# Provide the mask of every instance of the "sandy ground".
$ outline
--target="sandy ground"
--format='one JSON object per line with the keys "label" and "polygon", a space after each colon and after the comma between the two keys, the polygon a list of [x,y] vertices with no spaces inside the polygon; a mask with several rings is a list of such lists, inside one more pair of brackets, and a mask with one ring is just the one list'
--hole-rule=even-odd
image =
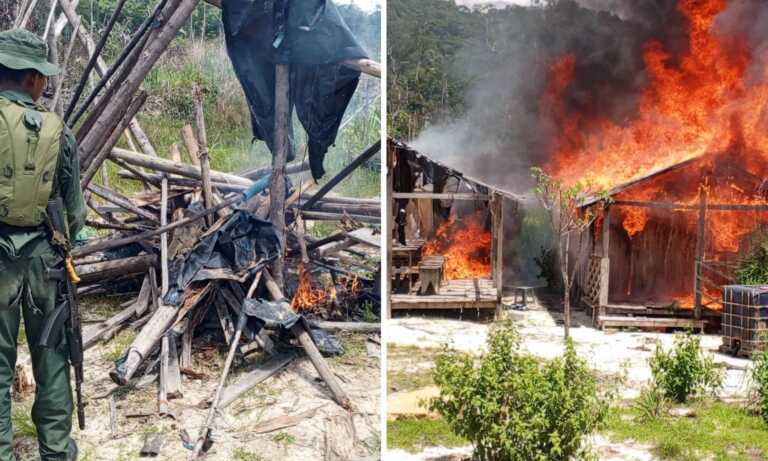
{"label": "sandy ground", "polygon": [[[571,334],[580,356],[586,359],[590,367],[607,376],[626,376],[620,395],[626,399],[636,397],[640,389],[651,377],[648,361],[658,341],[669,348],[675,339],[673,334],[617,331],[600,331],[591,327],[591,320],[582,312],[575,312]],[[478,354],[485,350],[487,336],[493,325],[492,321],[475,320],[475,316],[465,311],[462,319],[441,317],[435,315],[423,316],[414,314],[389,320],[385,325],[387,344],[425,348],[438,348],[447,344],[456,349]],[[548,310],[537,304],[524,311],[507,311],[507,315],[514,321],[520,334],[522,348],[542,358],[552,358],[562,353],[563,345],[562,314]],[[725,381],[720,397],[739,399],[746,398],[748,386],[747,372],[750,361],[718,353],[721,337],[713,335],[701,335],[704,351],[714,354],[715,360],[725,369]],[[651,461],[655,459],[649,452],[650,447],[630,442],[615,443],[598,434],[591,440],[600,461]],[[410,454],[400,450],[389,450],[384,457],[385,461],[459,460],[472,450],[468,447],[452,449],[432,447],[419,454]],[[387,398],[388,416],[390,406],[396,414],[423,413],[418,406],[422,392],[426,397],[435,392],[434,388],[390,393]],[[399,363],[389,360],[390,370],[398,369]]]}
{"label": "sandy ground", "polygon": [[[380,459],[380,360],[376,346],[367,352],[366,335],[346,335],[341,338],[348,352],[340,357],[331,359],[331,365],[352,401],[356,411],[350,414],[332,401],[330,392],[320,380],[309,359],[301,358],[227,407],[216,419],[213,435],[214,443],[205,459],[243,461],[282,460],[353,460]],[[199,404],[213,396],[223,366],[225,351],[213,349],[194,352],[196,370],[205,373],[203,380],[190,380],[184,375],[182,385],[183,397],[169,401],[175,417],[157,416],[157,381],[139,389],[117,393],[117,435],[110,432],[109,398],[103,397],[116,387],[107,376],[111,366],[107,356],[111,345],[107,343],[86,351],[86,383],[84,391],[88,401],[86,431],[75,430],[74,437],[78,442],[82,460],[128,461],[138,459],[146,434],[162,433],[164,441],[158,460],[186,460],[191,452],[184,447],[181,435],[184,430],[195,440],[207,413]],[[280,416],[294,416],[317,411],[294,426],[263,434],[256,434],[250,430],[258,424]],[[19,439],[20,459],[38,459],[34,443],[28,437]],[[15,404],[19,410],[30,409],[32,395]],[[233,371],[232,380],[249,365],[247,361]],[[20,350],[23,362],[27,347],[22,346]],[[249,356],[250,362],[259,358]]]}

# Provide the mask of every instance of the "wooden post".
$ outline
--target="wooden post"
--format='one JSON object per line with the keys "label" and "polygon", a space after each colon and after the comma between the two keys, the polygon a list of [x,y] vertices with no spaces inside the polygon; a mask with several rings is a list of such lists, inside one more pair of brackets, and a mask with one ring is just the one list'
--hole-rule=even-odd
{"label": "wooden post", "polygon": [[285,217],[285,169],[289,146],[289,124],[291,120],[289,103],[290,73],[289,64],[276,64],[275,96],[275,116],[274,139],[273,172],[270,183],[270,209],[269,218],[276,231],[281,243],[280,253],[274,262],[272,271],[275,281],[282,290],[284,286],[284,248],[286,240]]}
{"label": "wooden post", "polygon": [[384,291],[385,303],[386,308],[382,311],[387,313],[382,320],[388,319],[392,319],[391,299],[393,262],[392,251],[393,242],[394,218],[393,211],[395,208],[393,201],[393,179],[394,157],[394,151],[388,143],[386,150],[386,190],[385,205],[383,206],[384,222],[382,234],[385,241],[386,262],[385,281],[386,282]]}
{"label": "wooden post", "polygon": [[598,304],[597,309],[599,313],[602,313],[602,309],[608,304],[610,271],[610,237],[611,215],[611,208],[607,206],[604,210],[604,215],[602,233],[602,256],[600,262],[600,286]]}
{"label": "wooden post", "polygon": [[[297,339],[305,351],[307,355],[321,377],[325,382],[331,391],[335,400],[339,405],[348,410],[352,410],[352,404],[349,398],[344,391],[335,375],[317,348],[304,326],[303,322],[297,322],[291,329],[291,331]],[[266,269],[262,271],[263,273],[263,279],[270,295],[273,300],[279,300],[284,299],[283,293],[276,283],[271,274]]]}
{"label": "wooden post", "polygon": [[702,316],[702,286],[701,282],[702,268],[702,263],[704,259],[705,248],[706,216],[706,210],[707,206],[706,201],[706,192],[703,187],[700,187],[699,196],[699,214],[697,232],[696,250],[694,272],[694,316],[696,320],[700,320]]}
{"label": "wooden post", "polygon": [[[196,119],[198,144],[200,149],[199,156],[204,205],[206,209],[211,209],[214,205],[213,192],[211,182],[210,163],[203,107],[203,93],[201,87],[195,87],[195,111]],[[211,215],[205,218],[208,226],[212,226],[217,216]]]}
{"label": "wooden post", "polygon": [[492,252],[491,256],[493,263],[492,270],[494,283],[497,289],[497,304],[496,315],[497,319],[501,319],[502,311],[503,272],[503,199],[501,195],[497,193],[493,193],[490,203],[492,216]]}

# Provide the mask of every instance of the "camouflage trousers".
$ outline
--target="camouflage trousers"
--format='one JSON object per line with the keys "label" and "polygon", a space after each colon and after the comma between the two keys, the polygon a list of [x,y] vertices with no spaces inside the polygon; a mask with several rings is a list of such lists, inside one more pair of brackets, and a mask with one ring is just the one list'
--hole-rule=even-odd
{"label": "camouflage trousers", "polygon": [[74,445],[70,438],[72,425],[73,403],[68,357],[65,335],[56,347],[39,347],[41,331],[47,314],[54,310],[58,286],[57,282],[47,279],[46,270],[56,268],[61,260],[47,241],[41,238],[26,243],[17,254],[13,248],[0,248],[0,461],[14,461],[13,446],[13,430],[11,422],[11,398],[10,391],[14,378],[20,322],[23,317],[27,344],[30,351],[34,378],[36,385],[34,402],[31,414],[37,433],[40,454],[43,461],[54,460],[68,460]]}

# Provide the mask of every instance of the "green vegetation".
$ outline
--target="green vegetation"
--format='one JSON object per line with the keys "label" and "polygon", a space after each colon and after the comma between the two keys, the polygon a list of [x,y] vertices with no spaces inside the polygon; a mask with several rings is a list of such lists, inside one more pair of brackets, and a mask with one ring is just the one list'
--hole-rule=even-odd
{"label": "green vegetation", "polygon": [[453,433],[448,423],[442,418],[435,419],[429,418],[401,418],[387,423],[387,445],[390,449],[399,448],[414,453],[420,451],[426,447],[433,446],[456,447],[468,445],[468,441]]}
{"label": "green vegetation", "polygon": [[760,414],[767,425],[768,423],[768,351],[761,351],[753,354],[753,366],[750,373],[753,389],[759,409]]}
{"label": "green vegetation", "polygon": [[422,348],[411,346],[404,346],[389,344],[387,348],[387,361],[388,365],[387,376],[387,387],[390,392],[399,392],[417,390],[435,384],[433,379],[434,363],[441,354],[441,350],[434,348]]}
{"label": "green vegetation", "polygon": [[704,400],[692,405],[696,417],[665,417],[647,421],[638,408],[621,408],[611,410],[607,419],[605,432],[615,441],[633,441],[654,445],[653,453],[662,460],[690,461],[708,459],[716,461],[747,461],[763,459],[768,455],[768,433],[761,418],[742,408],[724,403]]}
{"label": "green vegetation", "polygon": [[590,455],[586,437],[598,428],[606,417],[612,393],[599,389],[596,377],[583,360],[577,357],[572,341],[567,341],[564,356],[548,361],[542,361],[527,353],[521,352],[517,333],[508,322],[492,331],[488,340],[488,353],[481,357],[479,366],[475,366],[473,357],[468,354],[447,350],[438,357],[433,378],[440,389],[440,397],[430,401],[430,410],[442,415],[454,433],[471,441],[474,447],[474,457],[482,461],[523,460],[563,460],[586,459]]}
{"label": "green vegetation", "polygon": [[282,431],[272,436],[272,441],[278,444],[286,447],[295,443],[296,441],[295,437],[287,432]]}
{"label": "green vegetation", "polygon": [[760,229],[750,238],[751,242],[745,254],[739,262],[739,266],[736,270],[736,283],[744,285],[760,285],[768,283],[768,238],[766,238],[765,229]]}
{"label": "green vegetation", "polygon": [[11,421],[14,432],[15,435],[24,437],[37,438],[37,432],[36,427],[31,417],[31,409],[30,405],[16,403],[12,406]]}
{"label": "green vegetation", "polygon": [[664,351],[659,343],[649,363],[651,368],[653,385],[657,385],[662,390],[665,397],[679,403],[686,403],[690,398],[702,396],[708,392],[715,393],[722,387],[723,372],[716,367],[712,356],[705,355],[700,346],[700,338],[690,333],[676,335],[674,346],[670,351]]}
{"label": "green vegetation", "polygon": [[258,455],[243,448],[238,448],[233,451],[233,459],[236,461],[262,461],[265,459]]}
{"label": "green vegetation", "polygon": [[[252,143],[249,109],[226,52],[220,10],[202,1],[181,31],[147,77],[143,86],[149,96],[138,119],[160,156],[168,157],[171,144],[180,143],[183,160],[190,161],[181,141],[180,131],[183,126],[194,121],[193,88],[196,84],[204,89],[204,107],[212,169],[233,172],[270,165],[271,155],[263,142]],[[343,128],[326,157],[326,181],[380,137],[380,87],[377,81],[363,78],[348,108]],[[374,60],[380,60],[381,11],[364,11],[353,5],[339,5],[339,11],[355,35]],[[137,0],[128,0],[104,50],[105,61],[111,62],[123,48],[129,37],[153,9],[156,3]],[[372,164],[356,171],[340,185],[335,192],[358,197],[377,197],[380,191],[379,164]],[[87,30],[102,30],[119,0],[96,0],[80,3],[77,9],[86,23]],[[141,190],[140,182],[118,177],[119,167],[108,162],[108,180],[113,188],[127,193]],[[298,120],[294,120],[296,153],[299,160],[305,156],[305,138]],[[76,77],[81,74],[82,60],[72,59],[65,87],[74,87]],[[41,31],[45,24],[47,8],[38,8],[40,15],[31,21],[30,28]],[[128,147],[126,140],[121,138],[118,146]],[[101,174],[94,181],[102,183]]]}
{"label": "green vegetation", "polygon": [[121,332],[110,341],[104,353],[104,359],[113,362],[121,358],[122,356],[128,349],[133,342],[137,334],[133,329],[126,329]]}

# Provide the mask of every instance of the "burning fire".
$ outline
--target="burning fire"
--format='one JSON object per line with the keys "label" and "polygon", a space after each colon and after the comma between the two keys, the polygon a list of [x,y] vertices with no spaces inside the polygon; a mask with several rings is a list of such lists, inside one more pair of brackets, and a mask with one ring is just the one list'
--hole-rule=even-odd
{"label": "burning fire", "polygon": [[439,255],[444,257],[444,279],[449,280],[476,278],[486,278],[491,276],[490,252],[491,246],[491,233],[483,225],[482,213],[478,212],[464,217],[459,221],[454,213],[438,228],[435,238],[424,244],[422,248],[422,256],[428,256]]}
{"label": "burning fire", "polygon": [[[291,303],[293,310],[297,312],[307,311],[312,312],[316,312],[321,305],[325,304],[326,300],[330,294],[325,290],[314,286],[310,271],[305,268],[304,264],[298,264],[299,285]],[[335,296],[335,286],[332,294]]]}
{"label": "burning fire", "polygon": [[299,264],[298,268],[299,282],[298,288],[291,302],[291,306],[295,312],[318,312],[320,308],[329,304],[337,303],[340,296],[355,296],[360,290],[360,283],[357,276],[350,278],[342,278],[338,279],[339,287],[338,291],[336,286],[332,286],[327,290],[316,287],[313,281],[311,273],[305,268],[304,264]]}
{"label": "burning fire", "polygon": [[[728,7],[728,0],[678,0],[677,9],[688,21],[689,49],[679,56],[674,56],[656,39],[644,44],[643,55],[648,83],[640,98],[638,114],[631,120],[618,124],[605,116],[577,113],[567,107],[565,96],[573,79],[577,61],[573,54],[564,55],[551,66],[547,87],[541,101],[543,112],[558,125],[559,131],[547,169],[566,183],[587,181],[597,188],[606,190],[691,159],[698,160],[670,175],[687,177],[681,184],[666,184],[661,180],[630,189],[616,197],[623,200],[664,201],[685,204],[698,204],[700,187],[707,186],[709,203],[730,204],[765,204],[765,199],[757,194],[755,180],[768,177],[768,68],[755,73],[749,67],[757,61],[745,38],[725,35],[714,30],[715,19]],[[752,213],[708,212],[707,219],[708,248],[716,252],[738,252],[741,240],[759,223]],[[644,230],[648,221],[649,209],[622,206],[622,225],[631,239]],[[724,170],[732,175],[729,180],[705,184],[707,176],[716,171],[721,178]],[[697,212],[689,213],[690,229],[695,232]]]}

